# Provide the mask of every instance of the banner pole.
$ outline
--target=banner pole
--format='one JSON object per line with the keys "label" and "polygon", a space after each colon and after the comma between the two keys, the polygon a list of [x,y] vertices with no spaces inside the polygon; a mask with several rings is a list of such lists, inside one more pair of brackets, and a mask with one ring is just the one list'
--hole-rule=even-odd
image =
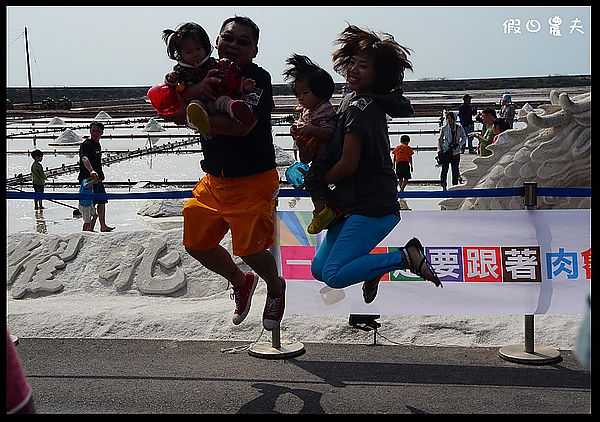
{"label": "banner pole", "polygon": [[[260,358],[273,359],[282,359],[300,356],[305,353],[305,349],[303,343],[296,341],[281,341],[280,323],[271,332],[272,337],[271,342],[258,342],[253,344],[248,350],[249,355]],[[278,273],[282,275],[281,262],[279,251],[279,220],[275,209],[273,216],[275,227],[274,241],[270,251],[274,256],[277,267]]]}
{"label": "banner pole", "polygon": [[[499,355],[502,359],[516,363],[529,364],[549,364],[562,361],[562,357],[559,351],[555,349],[543,346],[535,347],[534,340],[534,314],[525,315],[525,343],[524,348],[520,345],[512,345],[503,347],[499,351]],[[527,210],[534,210],[537,205],[537,182],[524,182],[523,187],[523,201],[524,205]]]}

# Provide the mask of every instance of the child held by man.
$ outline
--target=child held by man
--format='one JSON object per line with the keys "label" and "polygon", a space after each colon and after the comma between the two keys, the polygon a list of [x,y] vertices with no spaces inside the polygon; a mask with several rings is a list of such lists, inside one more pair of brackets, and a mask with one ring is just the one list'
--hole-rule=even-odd
{"label": "child held by man", "polygon": [[[155,110],[167,120],[172,120],[179,124],[186,124],[201,133],[212,133],[208,115],[218,112],[224,112],[243,124],[253,123],[255,118],[249,105],[241,99],[244,93],[253,91],[256,82],[249,78],[241,78],[239,67],[231,60],[227,58],[216,59],[211,56],[212,46],[207,33],[201,26],[193,22],[187,22],[174,29],[165,29],[162,36],[167,48],[167,55],[177,62],[172,71],[165,76],[164,84],[158,85],[150,89],[148,95]],[[184,104],[180,96],[183,91],[210,75],[215,76],[221,80],[218,86],[218,95],[215,101],[209,101],[199,98],[195,99],[189,104]]]}

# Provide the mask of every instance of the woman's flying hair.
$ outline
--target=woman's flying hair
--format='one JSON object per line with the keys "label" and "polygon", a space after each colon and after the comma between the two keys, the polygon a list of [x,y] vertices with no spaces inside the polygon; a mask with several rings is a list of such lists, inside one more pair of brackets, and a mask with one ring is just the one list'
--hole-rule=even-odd
{"label": "woman's flying hair", "polygon": [[345,77],[353,56],[364,52],[373,60],[375,67],[376,81],[373,93],[386,93],[402,86],[405,69],[413,69],[412,65],[408,58],[410,54],[410,49],[397,43],[392,35],[387,33],[377,33],[362,29],[354,25],[348,25],[333,43],[340,46],[332,55],[335,71]]}

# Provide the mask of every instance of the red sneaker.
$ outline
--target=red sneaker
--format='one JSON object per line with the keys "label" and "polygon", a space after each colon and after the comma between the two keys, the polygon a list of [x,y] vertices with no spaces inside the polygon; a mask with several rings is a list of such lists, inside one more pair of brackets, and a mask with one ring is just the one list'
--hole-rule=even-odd
{"label": "red sneaker", "polygon": [[256,119],[249,105],[244,102],[245,101],[239,100],[232,100],[231,107],[231,117],[237,120],[244,125],[253,124]]}
{"label": "red sneaker", "polygon": [[239,325],[246,317],[250,309],[253,294],[258,282],[259,277],[252,272],[246,272],[246,281],[245,285],[239,288],[233,288],[233,295],[236,305],[232,321],[234,325]]}
{"label": "red sneaker", "polygon": [[276,298],[272,298],[267,296],[266,302],[263,314],[263,325],[266,330],[271,331],[278,326],[283,316],[285,307],[285,295],[286,283],[284,279],[280,277],[282,285],[282,291],[280,296]]}

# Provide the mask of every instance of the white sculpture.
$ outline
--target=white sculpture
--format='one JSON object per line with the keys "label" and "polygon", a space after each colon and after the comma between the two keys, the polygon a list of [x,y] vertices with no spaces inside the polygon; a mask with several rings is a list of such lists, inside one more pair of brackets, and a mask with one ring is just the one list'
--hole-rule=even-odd
{"label": "white sculpture", "polygon": [[[487,147],[493,152],[492,156],[475,158],[476,167],[462,173],[468,183],[451,189],[522,187],[524,182],[536,182],[538,187],[548,188],[575,187],[591,187],[591,92],[578,95],[571,99],[567,92],[559,93],[553,90],[550,94],[551,104],[541,105],[539,109],[534,109],[527,103],[518,111],[517,120],[527,124],[525,128],[509,130],[501,134],[497,142]],[[440,202],[442,209],[461,210],[475,209],[484,210],[500,210],[523,209],[523,197],[506,197],[450,198]],[[558,197],[538,196],[538,209],[572,209],[591,208],[591,197]]]}

